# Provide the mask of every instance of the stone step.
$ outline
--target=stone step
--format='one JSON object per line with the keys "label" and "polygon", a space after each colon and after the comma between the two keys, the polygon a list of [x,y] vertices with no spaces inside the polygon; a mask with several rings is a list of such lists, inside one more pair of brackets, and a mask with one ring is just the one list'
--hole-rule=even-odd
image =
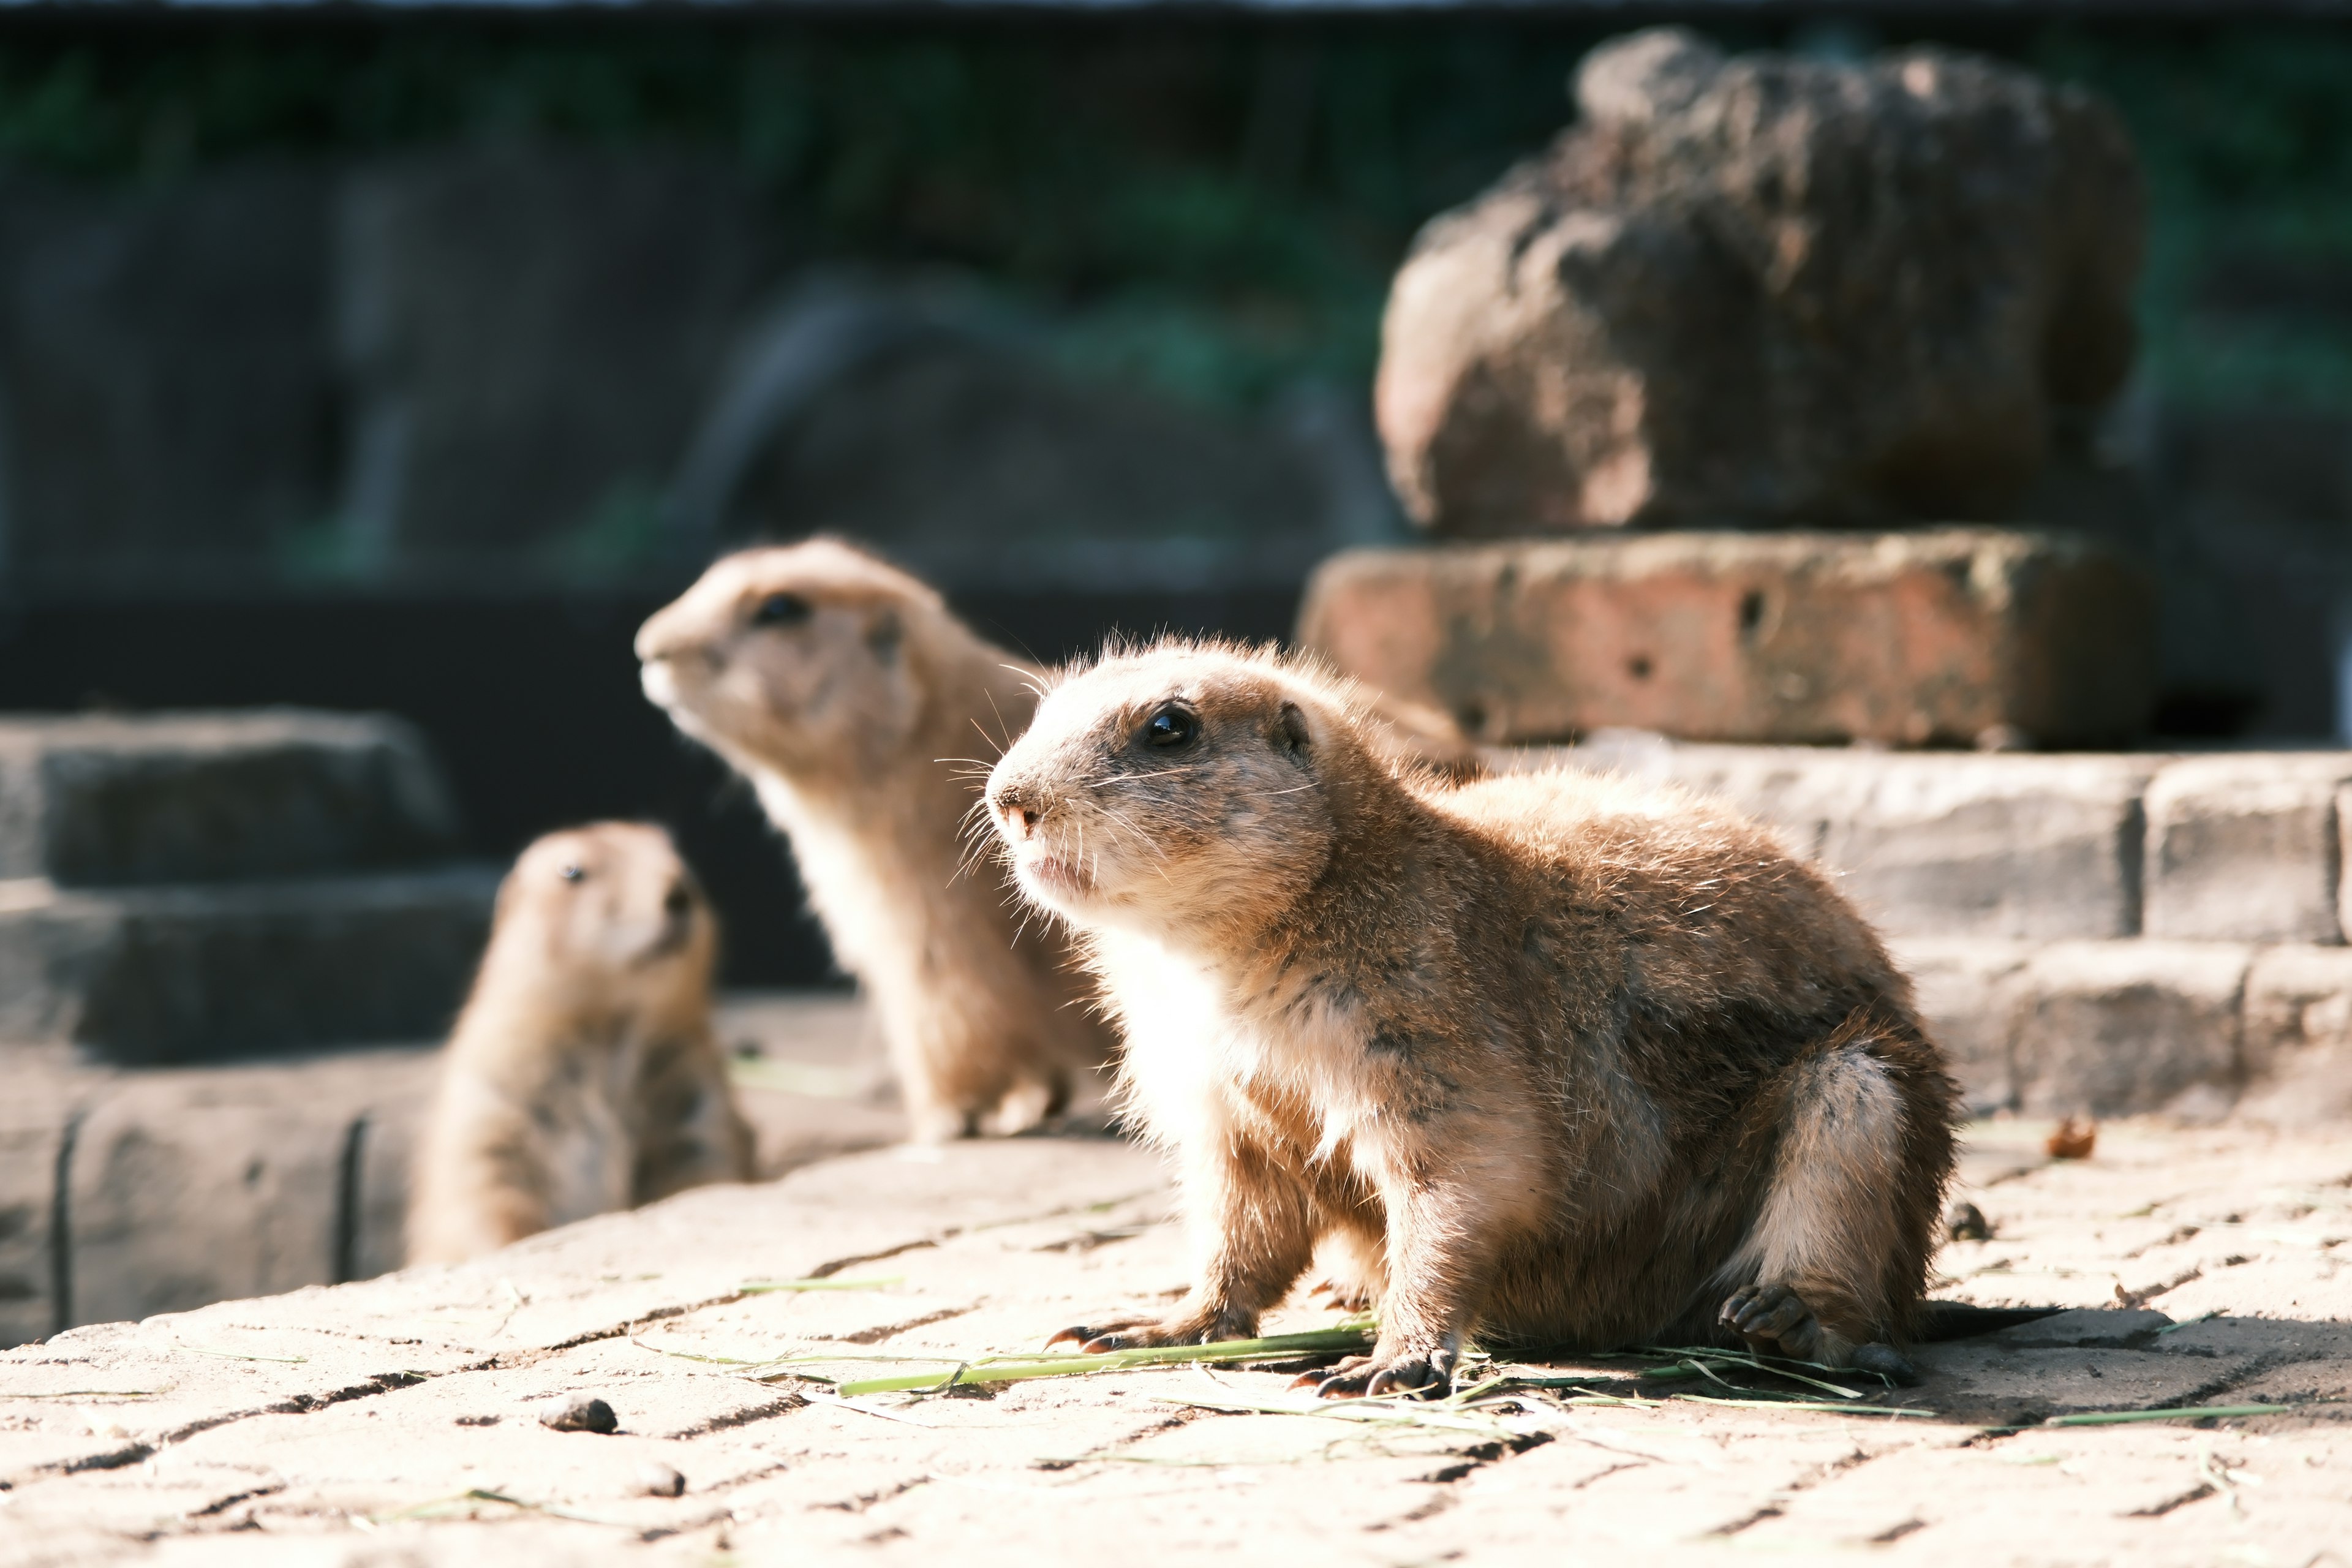
{"label": "stone step", "polygon": [[46,878],[64,886],[113,886],[278,878],[417,865],[452,853],[457,827],[449,795],[419,735],[398,719],[293,710],[0,719],[0,879]]}
{"label": "stone step", "polygon": [[2231,1112],[2281,1126],[2313,1126],[2352,1116],[2352,948],[2139,939],[2106,942],[2021,942],[1914,938],[1893,942],[1895,957],[1914,977],[1922,1011],[1948,1053],[1975,1112],[2013,1110],[2031,1115],[2167,1113],[2201,1121]]}
{"label": "stone step", "polygon": [[1331,557],[1312,576],[1300,614],[1298,639],[1352,677],[1454,714],[1470,734],[1495,743],[1559,741],[1612,725],[1724,742],[1968,745],[1984,741],[2073,747],[2128,743],[2152,710],[2156,670],[2152,590],[2143,574],[2103,548],[2069,535],[1984,528],[1944,528],[1887,534],[1689,532],[1349,551]]}
{"label": "stone step", "polygon": [[[10,1094],[0,1098],[0,1347],[74,1324],[142,1319],[222,1300],[372,1277],[401,1267],[412,1154],[439,1070],[437,1049],[414,1045],[226,1065],[119,1070],[84,1061],[64,1047],[0,1046]],[[838,993],[762,993],[723,997],[716,1023],[736,1062],[738,1098],[757,1135],[759,1171],[770,1177],[828,1155],[898,1141],[905,1130],[864,1005]]]}
{"label": "stone step", "polygon": [[1679,784],[1720,798],[1778,829],[1793,852],[1825,868],[1881,930],[1899,937],[2042,940],[2155,937],[2220,942],[2336,944],[2344,942],[2341,812],[2352,808],[2352,752],[2177,753],[1974,753],[1690,744],[1641,732],[1603,731],[1573,747],[1490,749],[1489,761],[1507,772],[1563,763]]}
{"label": "stone step", "polygon": [[38,878],[0,883],[0,1039],[69,1039],[98,1058],[124,1064],[187,1062],[293,1047],[437,1036],[455,1015],[487,937],[499,872],[494,867],[460,863],[422,871],[131,889],[72,889]]}

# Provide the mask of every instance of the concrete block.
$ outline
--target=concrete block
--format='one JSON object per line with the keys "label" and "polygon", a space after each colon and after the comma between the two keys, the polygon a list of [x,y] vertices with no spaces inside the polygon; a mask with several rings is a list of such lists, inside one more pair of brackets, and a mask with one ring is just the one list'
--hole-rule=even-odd
{"label": "concrete block", "polygon": [[2010,1009],[2014,984],[2036,950],[2029,943],[1916,939],[1893,942],[1894,955],[1913,981],[1919,1012],[1961,1086],[1970,1114],[1981,1115],[2016,1104],[2017,1086],[2011,1059]]}
{"label": "concrete block", "polygon": [[508,558],[546,566],[608,567],[657,543],[659,494],[725,364],[734,335],[772,273],[774,242],[761,198],[725,160],[675,152],[593,150],[517,144],[434,151],[383,161],[346,176],[338,219],[335,287],[340,354],[355,390],[353,454],[342,510],[350,550],[360,561]]}
{"label": "concrete block", "polygon": [[1468,732],[1496,743],[1561,740],[1604,726],[1631,726],[1696,740],[1968,745],[1988,735],[2055,748],[2116,744],[2139,731],[2154,700],[2153,594],[2143,575],[2113,554],[2072,536],[1987,529],[1943,529],[1897,534],[1673,532],[1631,537],[1345,552],[1327,562],[1309,583],[1298,637],[1353,676],[1454,714]]}
{"label": "concrete block", "polygon": [[404,1199],[404,1184],[383,1194],[370,1192],[367,1129],[412,1121],[428,1094],[435,1062],[431,1052],[410,1049],[356,1053],[295,1063],[156,1071],[116,1077],[79,1123],[68,1183],[69,1318],[78,1324],[139,1319],[235,1297],[268,1294],[383,1273],[401,1261],[370,1241],[368,1214]]}
{"label": "concrete block", "polygon": [[40,1338],[62,1326],[57,1291],[57,1180],[69,1134],[81,1110],[111,1075],[74,1063],[68,1051],[33,1046],[0,1045],[0,1075],[5,1075],[8,1092],[0,1098],[0,1348]]}
{"label": "concrete block", "polygon": [[36,879],[0,885],[0,1038],[70,1039],[100,1058],[121,1063],[173,1063],[326,1043],[436,1037],[453,1017],[487,937],[499,874],[493,868],[463,865],[430,872],[105,891],[62,889]]}
{"label": "concrete block", "polygon": [[2240,1010],[2253,950],[2240,944],[2142,941],[2054,943],[2041,947],[2009,982],[2008,1016],[2019,1109],[2032,1114],[2117,1115],[2159,1110],[2202,1117],[2226,1110],[2242,1084]]}
{"label": "concrete block", "polygon": [[331,512],[338,438],[328,280],[333,175],[322,166],[252,161],[150,181],[55,181],[11,174],[0,187],[0,425],[5,552],[11,575],[48,586],[244,584],[272,563],[287,538]]}
{"label": "concrete block", "polygon": [[2139,930],[2142,790],[2162,759],[2125,755],[2067,756],[1892,753],[1813,748],[1686,745],[1620,734],[1570,748],[1489,752],[1497,767],[1522,767],[1564,763],[1681,783],[1723,799],[1777,829],[1793,852],[1823,866],[1884,932],[1903,937],[2046,940],[2125,937]]}
{"label": "concrete block", "polygon": [[2237,753],[2182,759],[2165,765],[2148,785],[2144,921],[2148,935],[2197,940],[2335,943],[2344,940],[2338,915],[2337,789],[2352,780],[2352,752],[2312,753]]}
{"label": "concrete block", "polygon": [[47,878],[62,884],[97,886],[272,878],[413,864],[449,853],[457,838],[454,807],[420,735],[394,718],[281,710],[247,712],[0,719],[0,879]]}
{"label": "concrete block", "polygon": [[2321,1126],[2352,1115],[2352,947],[2340,946],[2284,946],[2264,950],[2255,958],[2248,977],[2243,1011],[2243,1054],[2250,1086],[2238,1109],[2245,1119],[2280,1126]]}

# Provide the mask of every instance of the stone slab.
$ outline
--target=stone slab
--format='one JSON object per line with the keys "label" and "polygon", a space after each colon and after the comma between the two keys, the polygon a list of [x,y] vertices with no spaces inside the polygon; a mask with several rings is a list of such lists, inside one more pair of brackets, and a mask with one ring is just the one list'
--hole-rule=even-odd
{"label": "stone slab", "polygon": [[2252,951],[2242,945],[2144,941],[2051,943],[2036,951],[2008,983],[2011,1062],[2019,1109],[2038,1114],[2084,1112],[2103,1116],[2168,1110],[2179,1114],[2218,1116],[2226,1110],[2242,1085],[2240,1011]]}
{"label": "stone slab", "polygon": [[2243,1051],[2252,1089],[2237,1109],[2240,1115],[2275,1124],[2314,1127],[2352,1117],[2352,947],[2279,946],[2258,952],[2249,973],[2243,1011]]}
{"label": "stone slab", "polygon": [[[547,1235],[476,1263],[80,1331],[0,1355],[0,1462],[10,1483],[0,1563],[459,1563],[480,1562],[1092,1562],[1139,1549],[1166,1563],[1558,1562],[1563,1539],[1597,1560],[1699,1563],[1858,1552],[1901,1563],[2310,1562],[2338,1536],[2352,1428],[2325,1399],[2352,1384],[2352,1300],[2305,1290],[2274,1263],[2330,1258],[2352,1167],[2337,1139],[2120,1122],[2104,1128],[2096,1154],[1968,1189],[1994,1234],[1943,1251],[1941,1292],[1982,1304],[2140,1302],[2057,1321],[2063,1331],[1921,1348],[1925,1384],[1868,1400],[1932,1413],[1915,1418],[1650,1397],[1636,1405],[1552,1401],[1466,1413],[1465,1428],[1361,1424],[1285,1393],[1288,1373],[1168,1368],[1005,1384],[963,1398],[835,1394],[780,1373],[950,1366],[982,1351],[1025,1351],[1073,1316],[1157,1308],[1185,1278],[1185,1248],[1160,1162],[1110,1141],[1036,1138],[842,1157],[760,1188],[714,1188]],[[2084,1428],[2036,1425],[2051,1415],[2239,1401],[2279,1404],[2275,1416]],[[602,1396],[620,1416],[614,1436],[549,1433],[534,1418],[551,1400]],[[1623,1385],[1626,1363],[1567,1359],[1551,1369],[1592,1390]],[[823,1273],[843,1289],[745,1294],[744,1282]],[[2046,1123],[1979,1123],[1977,1142],[2037,1141]],[[685,1478],[681,1495],[648,1495],[643,1478],[656,1465]],[[1274,1324],[1309,1327],[1330,1314],[1291,1301]],[[2210,1319],[2192,1293],[2210,1286],[2240,1300]],[[873,1360],[750,1365],[791,1353]]]}
{"label": "stone slab", "polygon": [[1719,799],[1778,829],[1792,853],[1823,866],[1881,930],[1898,937],[2041,940],[2128,937],[2139,930],[2142,793],[2163,758],[2131,754],[2062,755],[1889,752],[1831,748],[1725,746],[1674,742],[1643,731],[1600,733],[1573,747],[1491,749],[1489,762],[1503,769],[1567,764],[1678,783]]}
{"label": "stone slab", "polygon": [[44,877],[62,885],[108,886],[278,878],[409,866],[447,856],[457,842],[455,808],[420,735],[407,722],[386,716],[268,709],[236,712],[0,718],[0,879]]}
{"label": "stone slab", "polygon": [[73,889],[30,879],[0,885],[0,1038],[71,1040],[100,1058],[121,1063],[173,1063],[329,1043],[408,1039],[440,1032],[454,1016],[485,942],[499,873],[492,867],[461,864],[421,872],[125,889]]}
{"label": "stone slab", "polygon": [[[417,1046],[208,1067],[120,1070],[79,1059],[68,1046],[0,1045],[0,1065],[13,1093],[0,1108],[0,1346],[25,1342],[68,1325],[190,1309],[226,1297],[374,1277],[402,1267],[412,1159],[439,1067],[435,1047]],[[865,1005],[848,993],[730,993],[720,999],[716,1025],[733,1055],[738,1097],[755,1133],[759,1171],[769,1177],[830,1157],[901,1142],[907,1128]]]}
{"label": "stone slab", "polygon": [[2158,773],[2147,786],[2144,929],[2151,936],[2200,940],[2333,943],[2344,941],[2338,917],[2339,857],[2336,796],[2352,775],[2352,757],[2337,751],[2311,753],[2244,752],[2174,760]]}
{"label": "stone slab", "polygon": [[2082,748],[2126,742],[2141,730],[2154,700],[2153,593],[2140,573],[2097,547],[2068,536],[1985,529],[1938,529],[1902,534],[1674,532],[1631,537],[1343,552],[1318,568],[1301,610],[1297,639],[1353,677],[1454,714],[1468,733],[1494,743],[1559,741],[1611,725],[1645,729],[1689,739],[1759,742],[1998,743]]}
{"label": "stone slab", "polygon": [[2019,1095],[2012,1057],[2013,1021],[2011,1001],[2019,980],[2035,949],[2028,943],[1971,940],[1906,939],[1890,944],[1894,956],[1913,982],[1918,1012],[1945,1054],[1972,1113],[1982,1114],[2016,1108]]}

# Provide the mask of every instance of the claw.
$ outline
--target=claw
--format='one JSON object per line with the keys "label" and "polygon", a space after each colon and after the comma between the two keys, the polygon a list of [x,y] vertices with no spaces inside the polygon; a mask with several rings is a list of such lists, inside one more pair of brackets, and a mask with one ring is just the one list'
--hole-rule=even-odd
{"label": "claw", "polygon": [[1045,1342],[1045,1348],[1048,1349],[1064,1342],[1076,1342],[1084,1347],[1086,1342],[1093,1337],[1091,1330],[1084,1326],[1073,1326],[1064,1328],[1054,1334]]}

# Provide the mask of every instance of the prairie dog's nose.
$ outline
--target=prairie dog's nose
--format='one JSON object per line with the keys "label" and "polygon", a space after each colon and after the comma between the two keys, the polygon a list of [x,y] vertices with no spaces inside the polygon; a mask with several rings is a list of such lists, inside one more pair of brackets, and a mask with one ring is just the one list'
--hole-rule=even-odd
{"label": "prairie dog's nose", "polygon": [[693,634],[682,618],[665,609],[656,613],[643,624],[635,638],[634,651],[642,663],[650,664],[678,659],[687,655],[698,654],[708,658],[708,650]]}
{"label": "prairie dog's nose", "polygon": [[1006,837],[1017,842],[1027,839],[1045,813],[1045,803],[1031,793],[1017,785],[1001,787],[993,792],[993,806]]}

